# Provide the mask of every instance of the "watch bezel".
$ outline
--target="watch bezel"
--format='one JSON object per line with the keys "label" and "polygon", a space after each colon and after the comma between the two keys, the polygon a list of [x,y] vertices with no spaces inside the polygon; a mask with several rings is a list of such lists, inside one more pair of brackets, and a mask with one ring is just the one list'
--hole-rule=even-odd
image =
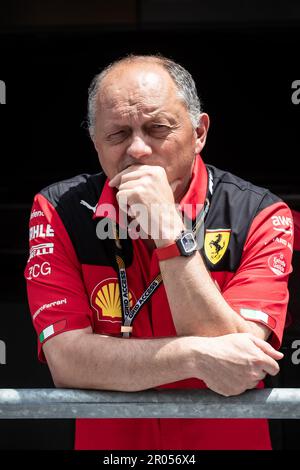
{"label": "watch bezel", "polygon": [[[182,256],[192,256],[197,250],[198,252],[198,246],[194,236],[194,233],[191,231],[183,231],[176,240],[176,244]],[[187,251],[183,243],[184,238],[188,237],[186,236],[192,236],[192,238],[194,242],[194,244],[189,251]]]}

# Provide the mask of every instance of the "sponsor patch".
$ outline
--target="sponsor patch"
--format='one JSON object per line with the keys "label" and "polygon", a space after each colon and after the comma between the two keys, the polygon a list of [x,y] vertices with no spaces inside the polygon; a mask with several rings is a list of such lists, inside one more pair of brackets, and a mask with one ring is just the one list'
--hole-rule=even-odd
{"label": "sponsor patch", "polygon": [[40,333],[39,338],[40,342],[42,343],[48,338],[56,333],[65,329],[66,325],[66,319],[59,321],[51,325],[46,328]]}
{"label": "sponsor patch", "polygon": [[44,310],[52,307],[57,306],[64,304],[67,304],[67,300],[65,297],[64,299],[53,301],[53,302],[42,305],[33,315],[33,320]]}
{"label": "sponsor patch", "polygon": [[44,213],[42,211],[38,210],[33,210],[30,215],[30,220],[36,217],[44,217]]}
{"label": "sponsor patch", "polygon": [[248,320],[255,320],[264,322],[266,324],[272,328],[275,328],[276,324],[276,321],[271,317],[263,311],[251,309],[241,308],[240,313],[242,317]]}
{"label": "sponsor patch", "polygon": [[33,258],[36,256],[38,256],[48,254],[53,254],[54,250],[54,243],[42,243],[44,244],[39,244],[32,247],[31,247],[29,255],[28,262]]}
{"label": "sponsor patch", "polygon": [[40,274],[44,276],[51,274],[51,266],[49,262],[45,262],[41,264],[37,264],[37,263],[33,265],[28,268],[28,276],[26,276],[26,279],[29,280],[39,277]]}
{"label": "sponsor patch", "polygon": [[34,239],[39,237],[42,238],[54,237],[54,231],[51,226],[50,224],[44,225],[45,224],[40,224],[38,225],[37,225],[30,227],[29,232],[29,239],[30,241]]}
{"label": "sponsor patch", "polygon": [[[98,321],[107,321],[120,323],[122,319],[121,301],[120,294],[119,283],[117,278],[108,278],[99,283],[93,290],[92,294],[90,299],[92,307],[97,311],[97,317]],[[132,308],[136,300],[132,292],[129,289],[129,308]]]}
{"label": "sponsor patch", "polygon": [[282,253],[275,253],[269,257],[268,262],[269,267],[273,273],[274,273],[279,276],[283,275],[286,273],[287,267],[287,263],[285,257]]}
{"label": "sponsor patch", "polygon": [[83,200],[81,200],[80,203],[81,204],[86,207],[86,208],[90,210],[94,213],[96,212],[97,204],[95,206],[91,206],[90,204]]}
{"label": "sponsor patch", "polygon": [[213,264],[217,264],[223,257],[228,247],[229,241],[230,241],[231,229],[207,229],[205,234],[204,247],[205,254],[208,260]]}
{"label": "sponsor patch", "polygon": [[271,218],[274,226],[292,226],[292,218],[283,216],[272,216]]}
{"label": "sponsor patch", "polygon": [[271,219],[272,219],[273,229],[278,232],[283,233],[281,234],[293,235],[293,223],[292,218],[283,216],[272,216]]}
{"label": "sponsor patch", "polygon": [[279,243],[285,246],[292,252],[293,252],[293,249],[292,244],[285,239],[280,237],[274,237],[272,241],[275,242]]}

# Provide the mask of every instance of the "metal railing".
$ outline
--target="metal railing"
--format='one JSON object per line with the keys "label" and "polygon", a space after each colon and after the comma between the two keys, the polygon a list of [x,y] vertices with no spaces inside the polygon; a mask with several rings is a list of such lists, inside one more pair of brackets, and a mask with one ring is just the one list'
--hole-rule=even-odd
{"label": "metal railing", "polygon": [[290,388],[272,388],[259,390],[250,390],[241,395],[232,397],[223,397],[209,390],[169,390],[134,392],[116,392],[63,389],[0,389],[0,419],[58,419],[81,418],[200,418],[254,418],[287,419],[300,419],[300,389]]}

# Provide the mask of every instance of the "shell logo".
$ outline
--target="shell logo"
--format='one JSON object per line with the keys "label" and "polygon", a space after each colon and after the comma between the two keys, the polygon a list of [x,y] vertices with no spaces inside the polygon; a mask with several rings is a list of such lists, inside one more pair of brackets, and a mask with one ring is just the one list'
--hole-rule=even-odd
{"label": "shell logo", "polygon": [[[121,302],[120,295],[120,291],[118,279],[114,278],[110,278],[103,281],[94,288],[91,298],[91,302],[92,306],[96,309],[97,313],[98,320],[104,320],[117,321],[119,322],[122,318]],[[134,301],[132,293],[129,290],[129,302],[130,308],[132,308]]]}

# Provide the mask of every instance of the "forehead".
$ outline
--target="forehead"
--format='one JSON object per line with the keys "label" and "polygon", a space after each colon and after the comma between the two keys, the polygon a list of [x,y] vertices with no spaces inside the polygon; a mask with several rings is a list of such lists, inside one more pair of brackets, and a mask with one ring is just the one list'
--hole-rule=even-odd
{"label": "forehead", "polygon": [[183,102],[179,98],[177,88],[171,77],[162,67],[157,65],[134,64],[134,65],[121,66],[111,70],[104,78],[99,90],[97,102],[99,112],[109,109],[112,112],[117,114],[120,110],[136,112],[142,110],[151,113],[163,108],[168,108],[172,105]]}

